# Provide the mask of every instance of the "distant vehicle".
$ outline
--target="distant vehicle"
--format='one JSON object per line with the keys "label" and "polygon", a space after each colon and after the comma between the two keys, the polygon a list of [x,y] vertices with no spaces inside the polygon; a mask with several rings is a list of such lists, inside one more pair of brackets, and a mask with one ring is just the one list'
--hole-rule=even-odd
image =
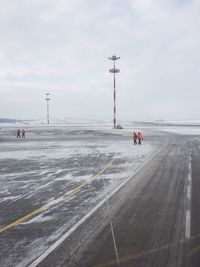
{"label": "distant vehicle", "polygon": [[118,124],[116,127],[118,129],[123,129],[123,127],[122,126]]}

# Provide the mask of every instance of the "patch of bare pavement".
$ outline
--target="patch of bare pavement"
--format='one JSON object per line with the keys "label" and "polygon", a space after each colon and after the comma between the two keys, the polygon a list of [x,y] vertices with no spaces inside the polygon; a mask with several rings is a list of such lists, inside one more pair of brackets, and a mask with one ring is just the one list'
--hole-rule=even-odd
{"label": "patch of bare pavement", "polygon": [[198,267],[200,263],[200,218],[199,211],[200,206],[199,188],[200,138],[176,137],[167,145],[117,192],[109,198],[112,226],[114,231],[115,249],[114,245],[107,205],[105,203],[77,229],[73,233],[72,235],[61,244],[47,257],[38,266],[67,266],[96,267],[117,266],[130,267],[171,266]]}
{"label": "patch of bare pavement", "polygon": [[131,138],[131,131],[86,130],[82,129],[54,128],[33,128],[29,129],[29,137],[25,140],[17,140],[12,136],[16,129],[8,130],[6,137],[1,136],[0,167],[1,167],[0,182],[2,189],[0,195],[0,266],[69,266],[92,267],[121,266],[130,267],[172,266],[195,267],[199,266],[200,219],[199,210],[200,200],[198,192],[199,184],[200,137],[188,135],[188,136],[172,134],[148,127],[142,129],[145,139],[142,146],[133,146]]}

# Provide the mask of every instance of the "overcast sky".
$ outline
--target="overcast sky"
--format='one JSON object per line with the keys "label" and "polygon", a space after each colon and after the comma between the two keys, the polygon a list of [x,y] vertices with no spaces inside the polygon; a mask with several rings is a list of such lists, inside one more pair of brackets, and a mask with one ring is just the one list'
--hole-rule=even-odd
{"label": "overcast sky", "polygon": [[51,99],[50,106],[51,116],[58,118],[74,118],[112,120],[113,116],[113,76],[108,71],[112,66],[112,61],[107,59],[114,54],[121,57],[116,63],[121,72],[117,76],[117,120],[152,120],[160,118],[168,120],[175,120],[200,119],[200,0],[194,0],[33,0],[0,0],[0,117],[24,119],[35,119],[45,117],[46,108],[45,103],[45,93],[49,91]]}

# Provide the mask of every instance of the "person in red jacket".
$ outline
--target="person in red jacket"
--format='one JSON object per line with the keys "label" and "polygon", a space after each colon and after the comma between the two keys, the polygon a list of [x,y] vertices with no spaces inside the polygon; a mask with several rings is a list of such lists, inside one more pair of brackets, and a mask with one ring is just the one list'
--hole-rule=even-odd
{"label": "person in red jacket", "polygon": [[25,138],[25,131],[26,130],[22,129],[22,138]]}
{"label": "person in red jacket", "polygon": [[138,132],[137,137],[138,135],[138,144],[141,145],[141,141],[143,138],[143,134],[142,136],[141,132]]}
{"label": "person in red jacket", "polygon": [[133,134],[134,145],[138,144],[137,143],[137,139],[138,137],[135,131]]}

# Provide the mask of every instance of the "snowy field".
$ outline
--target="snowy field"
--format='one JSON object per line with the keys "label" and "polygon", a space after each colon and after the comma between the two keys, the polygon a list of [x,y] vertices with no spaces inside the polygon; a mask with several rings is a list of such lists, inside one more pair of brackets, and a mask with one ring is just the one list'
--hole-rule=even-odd
{"label": "snowy field", "polygon": [[[200,129],[198,125],[193,127],[168,125],[138,124],[126,124],[124,130],[113,130],[109,124],[101,125],[95,124],[91,125],[56,125],[47,127],[43,125],[1,125],[0,136],[0,184],[1,188],[0,195],[0,231],[1,239],[0,266],[26,266],[34,260],[93,208],[105,198],[106,193],[111,193],[114,189],[131,176],[149,157],[169,140],[171,133],[182,134],[191,133],[200,135]],[[141,146],[133,146],[132,131],[142,131],[145,137]],[[26,139],[16,139],[17,128],[26,128]]]}
{"label": "snowy field", "polygon": [[[114,130],[108,125],[98,127],[94,125],[70,126],[41,126],[7,125],[0,128],[0,183],[1,187],[0,196],[0,229],[1,239],[0,266],[13,266],[19,264],[19,266],[26,266],[43,252],[105,197],[106,192],[110,193],[133,173],[158,147],[156,143],[145,141],[142,146],[133,146],[132,131],[128,130]],[[17,128],[26,128],[26,139],[16,139]]]}

